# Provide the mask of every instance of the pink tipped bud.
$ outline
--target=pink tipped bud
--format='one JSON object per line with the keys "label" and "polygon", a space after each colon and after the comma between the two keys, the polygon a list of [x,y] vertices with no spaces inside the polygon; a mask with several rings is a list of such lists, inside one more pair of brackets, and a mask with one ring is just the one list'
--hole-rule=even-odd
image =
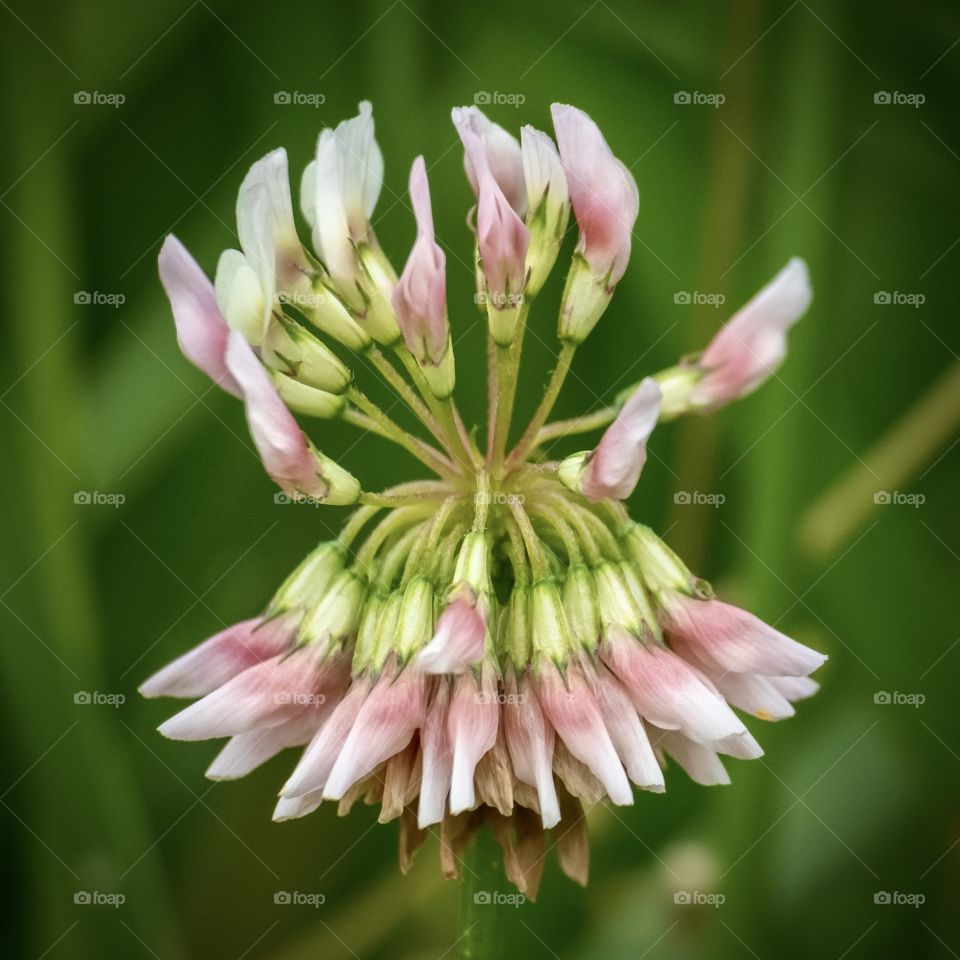
{"label": "pink tipped bud", "polygon": [[[453,109],[453,119],[458,129],[467,128],[477,136],[484,154],[486,164],[510,205],[521,218],[525,215],[527,208],[527,196],[521,148],[515,137],[497,124],[488,119],[476,106]],[[475,193],[479,196],[479,178],[474,160],[468,151],[464,158],[465,171]]]}
{"label": "pink tipped bud", "polygon": [[327,458],[322,458],[312,447],[280,397],[270,377],[240,333],[234,330],[230,333],[227,351],[227,363],[229,370],[242,389],[250,432],[267,472],[278,485],[292,496],[305,495],[329,502],[352,503],[358,498],[360,488],[355,479]]}
{"label": "pink tipped bud", "polygon": [[664,788],[663,774],[654,754],[641,720],[627,693],[619,681],[601,665],[598,670],[597,699],[605,724],[615,748],[631,780],[640,787],[655,792],[662,792]]}
{"label": "pink tipped bud", "polygon": [[505,678],[505,700],[503,710],[504,732],[515,774],[520,781],[537,788],[542,822],[545,829],[550,829],[558,823],[561,817],[558,797],[552,771],[555,736],[553,728],[545,718],[532,684],[526,675],[519,684],[512,670]]}
{"label": "pink tipped bud", "polygon": [[[364,678],[354,682],[344,697],[337,704],[330,716],[309,744],[292,774],[282,788],[281,797],[287,800],[310,796],[317,801],[309,809],[315,809],[322,799],[323,789],[370,689],[370,681]],[[309,811],[303,808],[303,812],[283,811],[279,810],[274,819],[282,819],[288,816],[299,816]]]}
{"label": "pink tipped bud", "polygon": [[420,829],[442,822],[445,814],[447,799],[450,790],[452,771],[452,754],[450,741],[447,732],[447,718],[450,696],[450,684],[443,679],[437,682],[433,698],[428,708],[420,735],[423,758],[418,813],[418,825]]}
{"label": "pink tipped bud", "polygon": [[481,660],[484,653],[484,643],[487,630],[486,620],[470,590],[463,590],[443,611],[438,619],[433,637],[428,645],[421,650],[416,659],[417,666],[428,673],[461,673],[473,664]]}
{"label": "pink tipped bud", "polygon": [[721,697],[701,680],[696,671],[677,655],[659,645],[644,643],[616,627],[608,631],[607,643],[602,652],[603,659],[625,687],[635,707],[644,719],[664,729],[675,729],[700,742],[710,742],[744,734],[745,727]]}
{"label": "pink tipped bud", "polygon": [[410,174],[409,189],[417,224],[417,238],[402,274],[393,292],[393,306],[407,347],[421,364],[440,364],[449,347],[449,328],[446,307],[445,255],[435,241],[429,188],[423,156],[414,161]]}
{"label": "pink tipped bud", "polygon": [[342,656],[328,657],[320,646],[307,646],[287,655],[279,655],[249,668],[168,720],[159,729],[162,734],[176,740],[202,740],[242,734],[258,728],[275,726],[298,714],[307,703],[317,710],[324,705],[328,696],[340,697],[349,678],[349,658]]}
{"label": "pink tipped bud", "polygon": [[448,713],[447,730],[452,749],[453,759],[450,795],[450,813],[455,815],[476,806],[474,771],[480,760],[496,743],[500,710],[497,693],[497,682],[492,665],[485,663],[482,669],[480,683],[471,672],[460,675],[456,682]]}
{"label": "pink tipped bud", "polygon": [[705,376],[692,388],[691,401],[696,406],[715,407],[749,394],[778,369],[787,354],[787,333],[808,308],[812,295],[807,267],[803,260],[794,257],[771,281],[728,321],[711,342],[698,361],[698,366],[706,370]]}
{"label": "pink tipped bud", "polygon": [[608,427],[592,454],[571,456],[561,466],[559,476],[562,481],[594,502],[607,498],[623,500],[631,495],[637,484],[647,457],[647,441],[657,421],[660,403],[660,390],[653,378],[646,378],[626,403],[612,424]]}
{"label": "pink tipped bud", "polygon": [[296,619],[282,616],[266,621],[259,618],[243,621],[221,631],[170,663],[154,674],[140,686],[139,693],[148,698],[165,696],[188,698],[204,696],[250,667],[285,651],[294,640]]}
{"label": "pink tipped bud", "polygon": [[573,664],[568,666],[564,677],[551,662],[545,662],[540,668],[537,678],[537,694],[545,715],[573,756],[585,764],[603,785],[612,802],[618,805],[630,805],[633,801],[633,795],[627,778],[604,722],[595,697],[581,670]]}
{"label": "pink tipped bud", "polygon": [[753,673],[768,676],[804,677],[821,666],[828,657],[797,642],[766,624],[751,613],[716,599],[701,600],[674,593],[666,603],[664,626],[671,638],[676,638],[694,652],[696,656],[718,670],[739,673]]}
{"label": "pink tipped bud", "polygon": [[425,689],[424,674],[408,667],[396,674],[391,669],[384,672],[361,707],[327,780],[324,789],[324,797],[328,799],[341,799],[350,787],[371,773],[378,765],[405,748],[423,720],[425,705]]}
{"label": "pink tipped bud", "polygon": [[584,112],[571,106],[554,104],[551,109],[560,153],[567,179],[570,198],[580,231],[579,251],[588,262],[595,277],[609,276],[608,286],[613,286],[620,280],[628,264],[631,247],[631,234],[639,209],[639,198],[635,181],[624,165],[614,156],[594,121]]}
{"label": "pink tipped bud", "polygon": [[172,307],[180,348],[187,358],[227,392],[239,396],[241,392],[225,361],[229,328],[217,305],[213,285],[179,240],[171,234],[165,240],[159,256],[159,273]]}
{"label": "pink tipped bud", "polygon": [[[530,234],[522,220],[511,206],[491,170],[483,143],[459,111],[454,111],[454,120],[476,175],[478,199],[476,222],[477,241],[492,308],[512,314],[516,312],[526,279],[526,257]],[[512,337],[504,333],[504,337],[509,343]]]}

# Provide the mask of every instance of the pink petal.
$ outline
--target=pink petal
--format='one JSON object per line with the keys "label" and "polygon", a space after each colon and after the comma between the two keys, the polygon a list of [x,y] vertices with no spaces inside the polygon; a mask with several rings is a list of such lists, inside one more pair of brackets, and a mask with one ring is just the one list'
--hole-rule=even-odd
{"label": "pink petal", "polygon": [[267,472],[280,487],[292,495],[299,493],[324,499],[330,489],[318,472],[318,464],[305,436],[277,392],[268,374],[240,333],[234,330],[230,335],[227,350],[227,362],[229,369],[242,389],[250,432]]}
{"label": "pink petal", "polygon": [[705,786],[730,784],[730,778],[714,749],[691,740],[676,732],[660,730],[649,726],[651,743],[657,748],[663,750],[675,760],[694,782]]}
{"label": "pink petal", "polygon": [[464,596],[459,596],[446,606],[438,619],[434,635],[429,644],[420,651],[416,658],[417,667],[427,673],[460,673],[483,658],[486,632],[486,622],[477,605]]}
{"label": "pink petal", "polygon": [[[243,181],[237,199],[237,225],[241,245],[259,278],[267,274],[278,281],[282,290],[301,284],[309,267],[297,234],[293,211],[286,150],[282,148],[272,151],[252,166]],[[257,203],[257,195],[263,195],[266,204]],[[271,288],[275,285],[271,278]]]}
{"label": "pink petal", "polygon": [[446,351],[449,333],[446,305],[445,256],[435,241],[428,182],[423,157],[418,157],[414,162],[410,176],[409,190],[417,222],[418,235],[403,272],[393,292],[393,306],[408,349],[421,361],[439,361]]}
{"label": "pink petal", "polygon": [[216,634],[156,672],[140,686],[139,693],[148,698],[164,696],[188,698],[201,697],[211,692],[249,667],[282,653],[291,645],[295,634],[296,622],[295,618],[279,617],[267,621],[257,618],[240,622]]}
{"label": "pink petal", "polygon": [[229,393],[240,396],[240,389],[227,367],[225,359],[229,329],[217,305],[213,285],[177,238],[171,234],[166,237],[159,256],[159,273],[173,311],[179,345],[185,356],[217,384]]}
{"label": "pink petal", "polygon": [[614,156],[594,121],[585,113],[571,106],[556,104],[551,107],[559,151],[567,178],[571,203],[580,229],[580,249],[597,276],[605,276],[609,271],[611,285],[617,283],[624,273],[630,257],[632,231],[639,209],[639,199],[636,184],[630,172]]}
{"label": "pink petal", "polygon": [[553,664],[548,662],[540,666],[536,680],[537,694],[544,713],[570,752],[588,767],[604,786],[612,802],[618,805],[633,804],[633,795],[629,783],[603,719],[595,697],[581,671],[574,664],[568,665],[565,679]]}
{"label": "pink petal", "polygon": [[[511,206],[490,169],[483,143],[469,125],[458,121],[455,110],[454,120],[469,159],[477,175],[478,199],[476,228],[478,245],[484,273],[491,292],[500,296],[521,294],[525,281],[526,259],[529,236],[526,226]],[[505,302],[494,304],[502,308],[509,305]]]}
{"label": "pink petal", "polygon": [[532,683],[525,676],[518,687],[516,676],[509,671],[504,681],[505,691],[503,714],[505,738],[516,778],[537,788],[543,828],[550,829],[560,821],[561,815],[552,769],[555,733],[543,714]]}
{"label": "pink petal", "polygon": [[425,678],[421,672],[409,667],[396,674],[390,669],[383,673],[362,705],[326,782],[324,789],[324,798],[338,800],[356,783],[372,772],[378,765],[406,747],[414,733],[423,721],[425,710]]}
{"label": "pink petal", "polygon": [[711,406],[722,404],[750,393],[779,368],[787,353],[787,333],[808,308],[812,295],[807,267],[803,260],[793,257],[781,272],[731,318],[713,339],[698,361],[698,365],[710,371],[693,389],[692,398],[695,403]]}
{"label": "pink petal", "polygon": [[581,482],[581,490],[584,496],[594,502],[607,498],[623,500],[629,497],[635,489],[647,457],[646,442],[657,422],[661,396],[659,386],[652,378],[645,378],[628,400],[612,424],[608,427],[587,466]]}
{"label": "pink petal", "polygon": [[744,734],[747,730],[723,699],[703,683],[685,661],[668,650],[653,643],[645,644],[618,628],[611,628],[601,654],[605,662],[624,685],[634,705],[644,719],[662,728],[679,730],[697,741],[707,742]]}
{"label": "pink petal", "polygon": [[369,680],[364,679],[354,683],[338,703],[327,721],[309,744],[293,772],[281,790],[282,797],[289,799],[317,793],[319,804],[325,784],[361,708],[369,693],[371,684]]}
{"label": "pink petal", "polygon": [[304,711],[305,707],[321,711],[328,697],[340,698],[346,685],[349,669],[349,658],[342,656],[328,656],[324,649],[317,645],[300,648],[287,655],[279,655],[249,668],[165,722],[159,729],[163,735],[179,740],[201,740],[241,734],[258,728],[277,726]]}
{"label": "pink petal", "polygon": [[500,708],[498,702],[496,677],[491,666],[484,663],[479,684],[472,673],[461,674],[456,681],[448,713],[447,730],[453,753],[453,762],[450,795],[450,813],[455,815],[476,806],[474,775],[478,761],[495,745],[498,729]]}
{"label": "pink petal", "polygon": [[[482,145],[486,164],[501,190],[518,216],[523,217],[526,211],[527,199],[521,149],[516,139],[504,129],[490,120],[476,107],[454,108],[453,117],[456,127],[468,129],[476,135]],[[465,170],[475,193],[479,194],[478,184],[479,180],[472,157],[467,153],[464,158]]]}
{"label": "pink petal", "polygon": [[709,674],[713,682],[723,697],[733,706],[763,720],[777,720],[792,717],[795,712],[791,704],[768,678],[752,674],[715,671]]}
{"label": "pink petal", "polygon": [[307,708],[277,726],[254,730],[232,737],[216,757],[205,774],[210,780],[231,780],[245,776],[286,748],[305,744],[314,736],[335,705],[332,701],[328,701],[319,709]]}
{"label": "pink petal", "polygon": [[604,722],[618,755],[630,778],[637,786],[655,792],[662,792],[664,788],[663,773],[655,756],[642,722],[628,694],[617,679],[606,669],[601,666],[598,670],[597,699]]}
{"label": "pink petal", "polygon": [[820,688],[817,682],[807,677],[767,677],[768,682],[789,701],[794,702],[813,696]]}
{"label": "pink petal", "polygon": [[677,637],[706,663],[722,671],[778,676],[805,676],[821,666],[827,657],[795,641],[766,624],[749,612],[714,599],[701,600],[675,593],[669,600],[664,610],[664,626],[668,633]]}
{"label": "pink petal", "polygon": [[319,789],[296,797],[281,796],[276,805],[272,818],[275,822],[279,822],[302,817],[314,811],[323,803],[323,791]]}
{"label": "pink petal", "polygon": [[453,759],[450,741],[447,734],[447,720],[450,697],[450,683],[444,678],[436,681],[433,698],[427,710],[425,720],[420,734],[423,759],[418,812],[418,825],[420,830],[443,821],[447,799],[451,784]]}

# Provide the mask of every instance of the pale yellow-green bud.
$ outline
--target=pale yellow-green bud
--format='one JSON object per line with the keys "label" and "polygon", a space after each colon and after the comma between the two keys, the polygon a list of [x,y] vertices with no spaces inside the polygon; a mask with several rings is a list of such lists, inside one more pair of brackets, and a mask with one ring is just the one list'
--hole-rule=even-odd
{"label": "pale yellow-green bud", "polygon": [[352,373],[328,347],[293,320],[284,317],[272,322],[263,343],[261,358],[267,366],[307,385],[329,393],[343,393],[352,381]]}
{"label": "pale yellow-green bud", "polygon": [[333,581],[343,570],[348,552],[338,540],[322,542],[300,563],[276,592],[268,608],[268,616],[272,616],[295,607],[312,606],[320,601]]}
{"label": "pale yellow-green bud", "polygon": [[565,663],[571,646],[569,627],[558,588],[554,580],[540,580],[531,587],[530,624],[532,655],[534,662],[545,657],[558,664]]}
{"label": "pale yellow-green bud", "polygon": [[355,571],[347,568],[335,578],[321,600],[307,615],[301,625],[298,637],[298,644],[328,643],[332,649],[357,633],[367,582]]}
{"label": "pale yellow-green bud", "polygon": [[559,338],[569,343],[580,344],[587,338],[609,304],[614,288],[608,284],[609,276],[598,277],[594,275],[586,259],[580,253],[574,252],[561,304],[558,331]]}
{"label": "pale yellow-green bud", "polygon": [[593,577],[585,565],[577,564],[569,569],[563,585],[563,602],[572,635],[585,649],[592,650],[596,648],[600,632],[600,624],[597,603],[597,594]]}
{"label": "pale yellow-green bud", "polygon": [[340,415],[346,404],[345,396],[324,391],[308,385],[277,371],[272,371],[271,378],[286,406],[293,412],[324,419],[330,419]]}

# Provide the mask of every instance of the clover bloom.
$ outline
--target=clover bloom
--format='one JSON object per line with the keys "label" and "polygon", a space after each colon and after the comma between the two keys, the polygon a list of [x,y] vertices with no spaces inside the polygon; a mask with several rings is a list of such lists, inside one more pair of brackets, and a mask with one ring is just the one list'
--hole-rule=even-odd
{"label": "clover bloom", "polygon": [[[659,421],[716,407],[754,390],[785,359],[787,331],[810,302],[807,269],[796,259],[725,326],[701,356],[642,380],[600,417],[548,422],[577,344],[591,332],[627,266],[637,206],[636,186],[591,119],[574,107],[554,106],[558,148],[548,134],[525,126],[519,142],[473,107],[453,111],[476,201],[476,262],[489,322],[489,403],[483,450],[453,401],[453,346],[446,293],[446,258],[435,233],[424,157],[415,159],[409,181],[417,237],[398,280],[370,225],[384,170],[368,103],[358,116],[322,133],[303,181],[302,208],[313,230],[311,250],[296,235],[285,153],[277,150],[252,167],[236,207],[242,249],[223,254],[214,285],[175,237],[167,237],[158,261],[185,357],[242,403],[252,438],[267,475],[292,499],[355,506],[336,539],[318,544],[270,597],[259,598],[249,618],[221,631],[153,674],[141,693],[193,700],[159,728],[174,740],[225,739],[207,774],[214,779],[240,778],[283,750],[296,749],[274,813],[276,821],[305,816],[328,800],[344,815],[358,799],[378,805],[380,821],[399,820],[402,870],[429,834],[438,834],[443,872],[457,876],[462,851],[478,828],[490,829],[503,849],[506,874],[527,897],[536,895],[549,836],[564,872],[584,884],[588,874],[585,808],[599,802],[632,805],[639,791],[662,793],[678,768],[700,784],[727,783],[725,757],[751,760],[763,752],[744,720],[785,718],[818,687],[810,676],[826,658],[715,595],[650,528],[632,520],[624,503],[641,481],[650,437]],[[526,316],[555,261],[571,207],[580,232],[557,327],[561,355],[531,420],[512,448],[508,443]],[[376,491],[321,451],[322,421],[337,418],[403,447],[431,476]],[[357,386],[350,352],[364,356],[363,371],[380,375],[423,428],[419,435],[403,428]],[[556,461],[543,452],[551,439],[606,426],[596,446]],[[297,416],[314,420],[307,433]]]}

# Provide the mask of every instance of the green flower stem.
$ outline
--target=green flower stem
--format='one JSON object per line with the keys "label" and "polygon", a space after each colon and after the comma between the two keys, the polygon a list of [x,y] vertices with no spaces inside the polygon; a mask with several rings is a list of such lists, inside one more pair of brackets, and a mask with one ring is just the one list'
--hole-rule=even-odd
{"label": "green flower stem", "polygon": [[494,839],[486,829],[481,829],[473,839],[462,865],[463,875],[461,891],[460,926],[463,931],[460,941],[460,957],[464,960],[487,960],[505,955],[504,945],[499,935],[499,921],[502,908],[493,902],[495,893],[503,886],[501,856]]}
{"label": "green flower stem", "polygon": [[452,399],[438,400],[433,394],[416,360],[404,344],[400,343],[395,348],[395,352],[416,386],[423,400],[427,405],[434,420],[439,426],[442,436],[438,438],[450,456],[460,462],[466,468],[471,470],[474,466],[473,458],[469,445],[464,442],[459,429]]}
{"label": "green flower stem", "polygon": [[556,421],[545,425],[539,429],[534,446],[540,446],[548,442],[561,437],[593,431],[607,426],[616,418],[621,408],[615,405],[611,405],[589,414],[574,418]]}
{"label": "green flower stem", "polygon": [[366,356],[382,376],[442,446],[446,446],[446,437],[441,427],[427,406],[403,377],[376,346],[372,346],[367,349]]}
{"label": "green flower stem", "polygon": [[456,467],[435,448],[406,432],[374,403],[355,387],[350,387],[347,393],[348,398],[362,413],[367,419],[358,416],[347,409],[342,416],[346,421],[371,430],[401,446],[423,463],[444,476],[451,478],[457,475]]}
{"label": "green flower stem", "polygon": [[492,439],[488,446],[488,457],[494,470],[499,471],[503,466],[515,402],[522,351],[529,308],[526,301],[521,309],[514,341],[505,349],[494,344],[496,377],[498,398],[496,403]]}
{"label": "green flower stem", "polygon": [[509,500],[508,505],[520,530],[526,551],[531,563],[535,579],[546,577],[549,571],[548,565],[543,546],[523,506],[517,500]]}
{"label": "green flower stem", "polygon": [[512,468],[523,462],[536,443],[536,438],[551,412],[568,373],[576,350],[576,344],[564,341],[556,365],[552,373],[543,398],[519,442],[507,458],[506,465],[508,469]]}

